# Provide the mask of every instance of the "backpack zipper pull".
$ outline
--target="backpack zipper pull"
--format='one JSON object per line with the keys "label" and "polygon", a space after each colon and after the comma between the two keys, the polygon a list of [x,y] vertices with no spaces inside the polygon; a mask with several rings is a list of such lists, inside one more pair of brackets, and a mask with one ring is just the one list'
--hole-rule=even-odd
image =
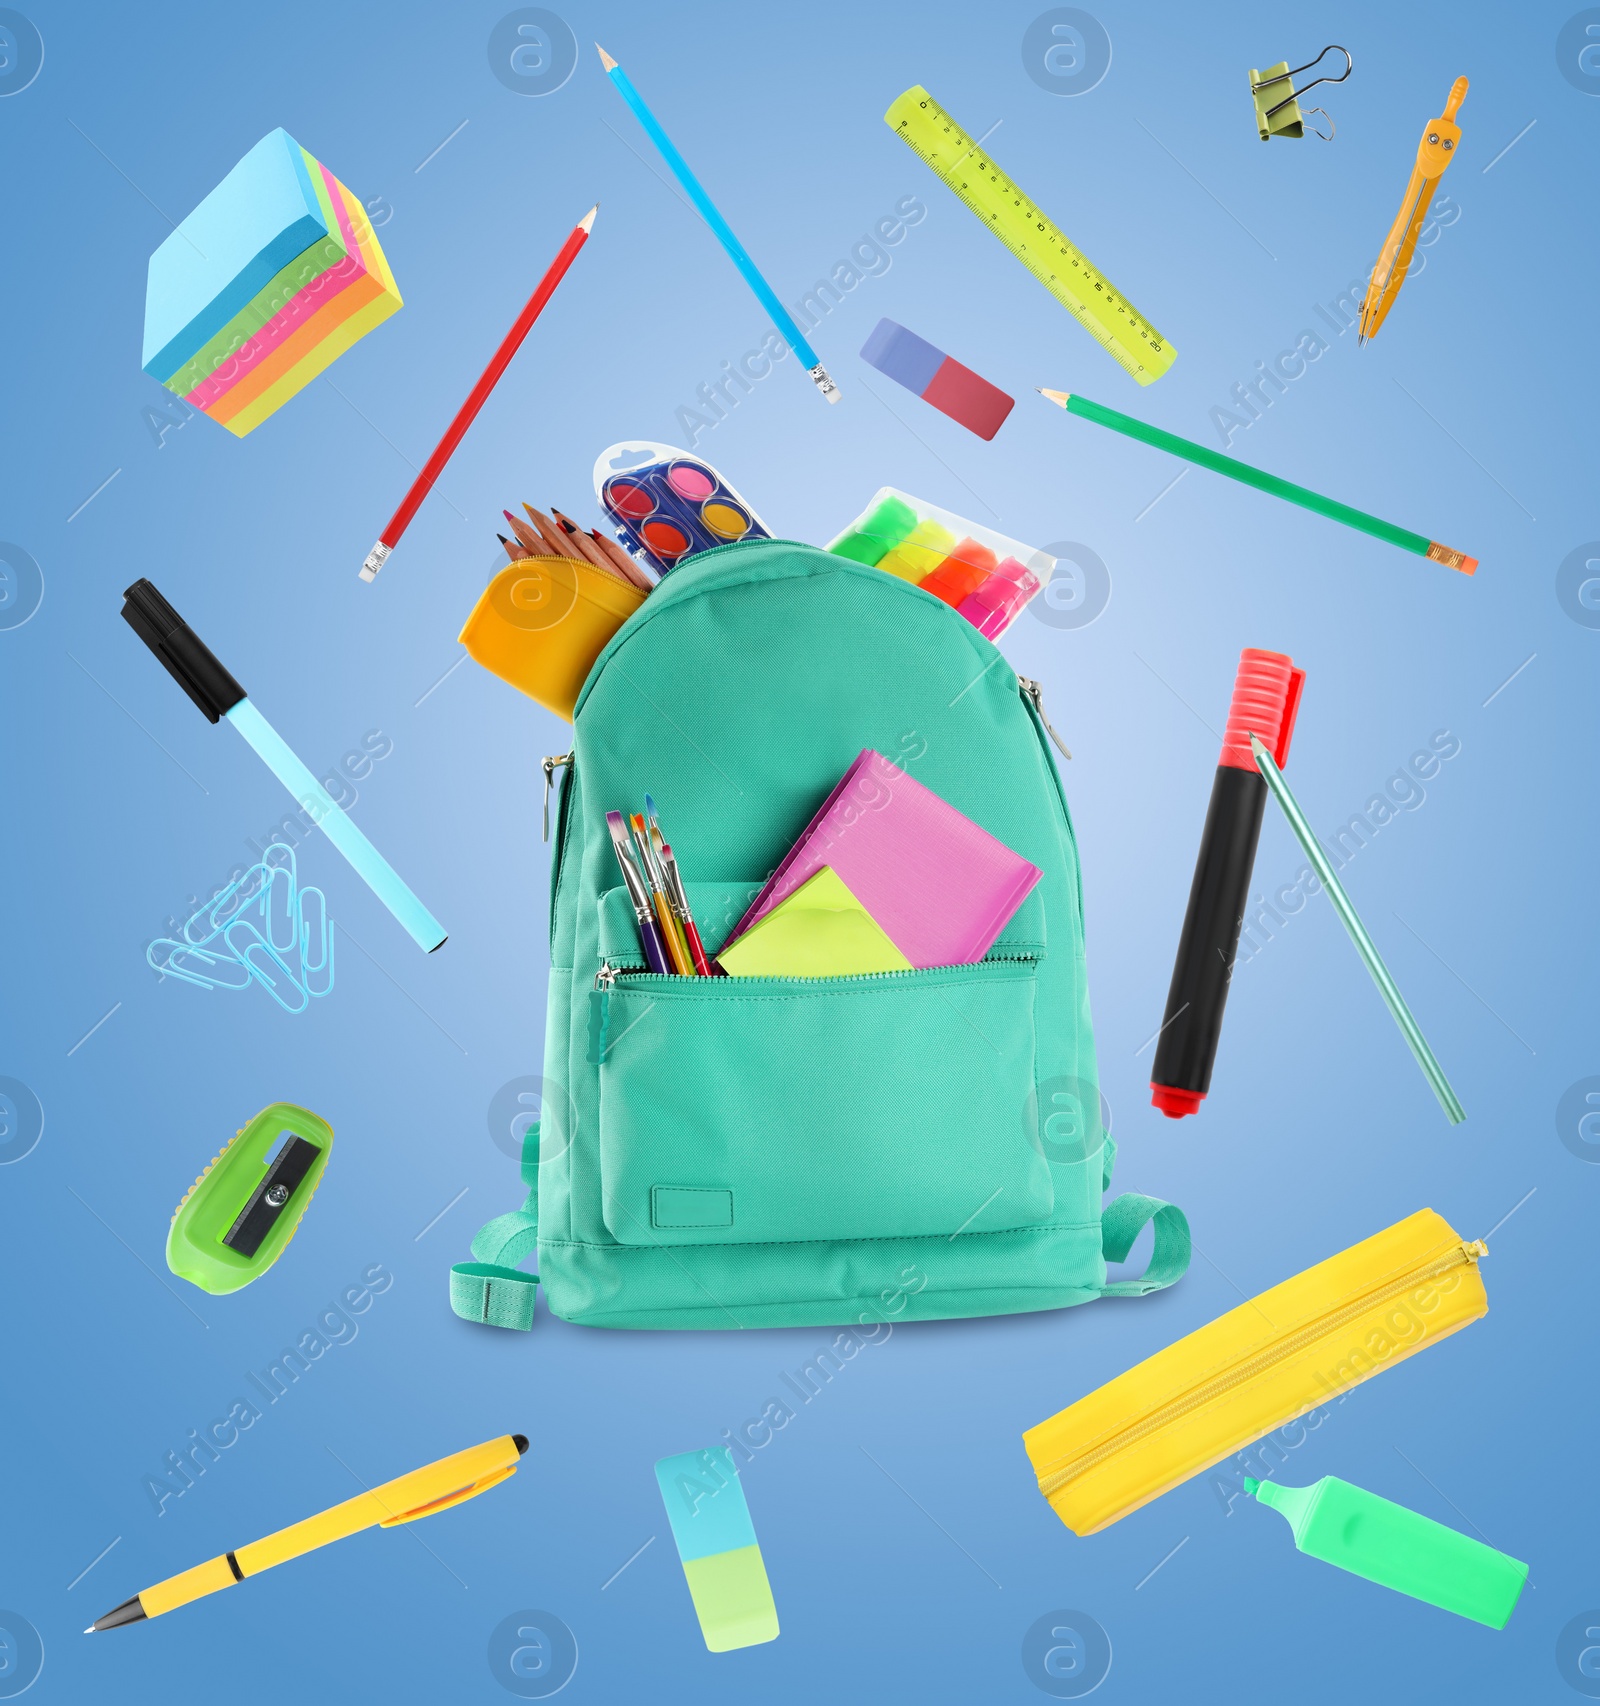
{"label": "backpack zipper pull", "polygon": [[1051,724],[1043,704],[1041,687],[1038,681],[1018,676],[1018,687],[1032,703],[1041,723],[1053,743],[1068,761],[1072,760],[1073,755]]}
{"label": "backpack zipper pull", "polygon": [[610,966],[608,962],[604,962],[596,975],[594,987],[600,991],[608,991],[615,982],[617,977],[617,971]]}
{"label": "backpack zipper pull", "polygon": [[543,813],[543,841],[548,844],[550,837],[550,817],[549,808],[555,770],[570,763],[573,755],[569,754],[546,756],[542,762],[544,778]]}

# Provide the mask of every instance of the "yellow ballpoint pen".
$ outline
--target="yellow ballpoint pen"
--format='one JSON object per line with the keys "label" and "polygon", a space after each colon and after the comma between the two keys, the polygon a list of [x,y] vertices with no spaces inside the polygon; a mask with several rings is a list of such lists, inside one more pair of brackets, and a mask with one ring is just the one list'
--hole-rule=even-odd
{"label": "yellow ballpoint pen", "polygon": [[253,1543],[224,1554],[144,1590],[95,1621],[85,1632],[99,1631],[155,1617],[329,1543],[375,1525],[391,1528],[461,1503],[512,1476],[529,1445],[526,1436],[514,1433],[465,1450],[399,1477]]}
{"label": "yellow ballpoint pen", "polygon": [[1454,121],[1468,89],[1468,78],[1459,76],[1454,83],[1442,115],[1428,124],[1418,147],[1416,161],[1397,216],[1375,264],[1361,311],[1358,342],[1365,342],[1376,335],[1404,283],[1435,189],[1454,155],[1462,131]]}

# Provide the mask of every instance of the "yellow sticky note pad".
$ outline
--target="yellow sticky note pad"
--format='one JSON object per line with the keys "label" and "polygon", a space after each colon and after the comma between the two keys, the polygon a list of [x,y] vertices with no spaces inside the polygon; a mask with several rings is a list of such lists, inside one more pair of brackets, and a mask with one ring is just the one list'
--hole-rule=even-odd
{"label": "yellow sticky note pad", "polygon": [[911,964],[830,867],[824,867],[717,956],[722,968],[731,976],[827,977],[911,969]]}

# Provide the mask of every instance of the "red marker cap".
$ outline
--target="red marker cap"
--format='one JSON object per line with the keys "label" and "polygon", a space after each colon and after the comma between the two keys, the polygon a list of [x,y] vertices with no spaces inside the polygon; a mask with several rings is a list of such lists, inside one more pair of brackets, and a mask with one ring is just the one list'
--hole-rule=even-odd
{"label": "red marker cap", "polygon": [[1248,647],[1242,651],[1234,686],[1219,764],[1253,771],[1257,769],[1248,738],[1252,732],[1263,742],[1280,768],[1285,764],[1305,678],[1305,670],[1295,667],[1288,655]]}
{"label": "red marker cap", "polygon": [[1151,1081],[1152,1105],[1168,1117],[1176,1119],[1197,1113],[1205,1094],[1164,1085]]}

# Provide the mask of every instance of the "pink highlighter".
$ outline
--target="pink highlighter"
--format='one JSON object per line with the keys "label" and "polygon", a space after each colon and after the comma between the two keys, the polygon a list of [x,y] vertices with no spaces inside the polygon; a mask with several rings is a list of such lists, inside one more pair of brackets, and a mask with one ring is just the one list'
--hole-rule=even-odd
{"label": "pink highlighter", "polygon": [[986,638],[993,639],[1003,632],[1017,613],[1040,589],[1041,581],[1013,557],[1007,557],[998,564],[993,574],[957,606],[959,613],[972,623]]}

